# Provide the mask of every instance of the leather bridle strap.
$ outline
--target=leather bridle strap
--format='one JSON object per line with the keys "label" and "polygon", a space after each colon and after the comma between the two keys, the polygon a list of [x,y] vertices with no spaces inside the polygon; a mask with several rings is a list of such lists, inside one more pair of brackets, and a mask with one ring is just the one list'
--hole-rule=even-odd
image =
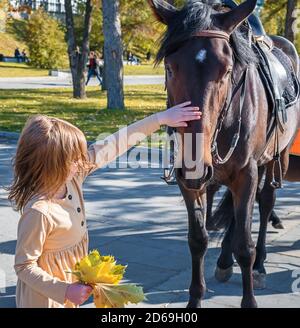
{"label": "leather bridle strap", "polygon": [[[221,117],[217,124],[217,127],[214,133],[211,150],[212,157],[215,164],[220,165],[226,164],[233,154],[237,146],[240,136],[242,121],[242,112],[244,105],[246,89],[246,85],[248,69],[245,69],[239,82],[232,94],[227,106],[227,100],[221,113]],[[239,106],[239,110],[238,127],[237,131],[234,135],[229,149],[225,157],[223,158],[219,155],[217,139],[219,134],[221,131],[223,123],[231,107],[234,98],[237,93],[241,89],[240,101]],[[228,101],[228,96],[227,99]]]}
{"label": "leather bridle strap", "polygon": [[221,31],[207,30],[202,30],[204,31],[197,32],[192,35],[194,37],[201,37],[216,38],[223,39],[227,41],[228,43],[230,40],[230,34],[226,33],[228,32]]}

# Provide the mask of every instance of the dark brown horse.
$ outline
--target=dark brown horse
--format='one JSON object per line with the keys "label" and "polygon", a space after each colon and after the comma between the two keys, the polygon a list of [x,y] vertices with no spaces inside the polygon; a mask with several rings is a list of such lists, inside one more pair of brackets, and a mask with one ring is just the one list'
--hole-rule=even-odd
{"label": "dark brown horse", "polygon": [[[208,245],[208,236],[205,225],[206,207],[206,188],[212,180],[216,183],[227,186],[232,194],[234,218],[222,245],[222,252],[218,262],[217,271],[223,276],[230,272],[233,264],[232,252],[241,268],[243,287],[242,307],[257,307],[253,291],[253,266],[256,258],[264,260],[265,250],[264,243],[266,222],[273,207],[275,189],[270,185],[273,179],[275,139],[278,135],[278,150],[281,154],[282,168],[285,174],[288,164],[288,148],[297,130],[300,118],[298,105],[288,111],[286,128],[284,132],[272,135],[271,142],[267,144],[267,128],[270,115],[268,99],[257,68],[257,57],[249,43],[248,34],[243,23],[253,11],[257,1],[247,0],[232,11],[225,11],[218,1],[213,0],[199,1],[188,1],[182,9],[176,9],[163,0],[148,0],[159,20],[168,26],[156,61],[165,60],[169,106],[189,100],[203,112],[202,119],[191,123],[185,129],[177,129],[182,141],[179,149],[181,168],[176,168],[176,177],[187,207],[189,223],[188,241],[192,259],[192,277],[188,307],[200,307],[205,292],[204,267],[204,258]],[[251,237],[251,222],[254,203],[258,186],[259,174],[259,167],[267,167],[265,184],[261,192],[261,215],[260,246],[256,249]],[[186,165],[186,154],[191,154],[194,162],[197,158],[198,145],[197,141],[200,134],[203,168],[196,161],[194,166]],[[298,57],[293,59],[298,71]],[[222,120],[222,129],[216,134]],[[186,138],[191,142],[187,147]]]}

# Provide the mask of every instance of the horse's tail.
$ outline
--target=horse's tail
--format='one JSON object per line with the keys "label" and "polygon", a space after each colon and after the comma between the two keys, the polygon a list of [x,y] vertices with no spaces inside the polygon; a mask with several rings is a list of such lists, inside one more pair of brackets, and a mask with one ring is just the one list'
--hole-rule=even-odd
{"label": "horse's tail", "polygon": [[229,189],[227,189],[227,190],[223,196],[222,200],[221,200],[212,216],[208,218],[207,227],[209,227],[209,230],[220,230],[224,229],[227,230],[234,219],[234,211],[232,195]]}

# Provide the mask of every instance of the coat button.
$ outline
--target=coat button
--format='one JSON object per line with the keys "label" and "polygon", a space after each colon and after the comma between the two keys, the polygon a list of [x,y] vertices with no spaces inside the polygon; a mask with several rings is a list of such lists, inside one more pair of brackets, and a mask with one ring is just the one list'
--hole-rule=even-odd
{"label": "coat button", "polygon": [[78,214],[79,213],[81,212],[81,208],[79,206],[77,209]]}
{"label": "coat button", "polygon": [[68,199],[71,200],[72,199],[72,195],[68,195]]}
{"label": "coat button", "polygon": [[81,226],[84,226],[84,221],[82,221],[81,224]]}

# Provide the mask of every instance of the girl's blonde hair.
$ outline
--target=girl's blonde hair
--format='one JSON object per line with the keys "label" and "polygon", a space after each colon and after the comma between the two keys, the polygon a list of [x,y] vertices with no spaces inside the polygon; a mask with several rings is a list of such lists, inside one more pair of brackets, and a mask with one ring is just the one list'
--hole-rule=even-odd
{"label": "girl's blonde hair", "polygon": [[88,161],[87,144],[86,139],[82,131],[73,125],[63,120],[43,115],[36,115],[29,118],[24,127],[19,139],[17,148],[16,155],[13,161],[14,173],[14,179],[12,184],[9,188],[9,194],[8,198],[11,202],[15,202],[15,209],[22,212],[27,202],[35,196],[43,196],[50,200],[65,182],[69,175],[72,163],[77,162],[78,166],[79,172],[83,172],[92,168],[94,165]]}

